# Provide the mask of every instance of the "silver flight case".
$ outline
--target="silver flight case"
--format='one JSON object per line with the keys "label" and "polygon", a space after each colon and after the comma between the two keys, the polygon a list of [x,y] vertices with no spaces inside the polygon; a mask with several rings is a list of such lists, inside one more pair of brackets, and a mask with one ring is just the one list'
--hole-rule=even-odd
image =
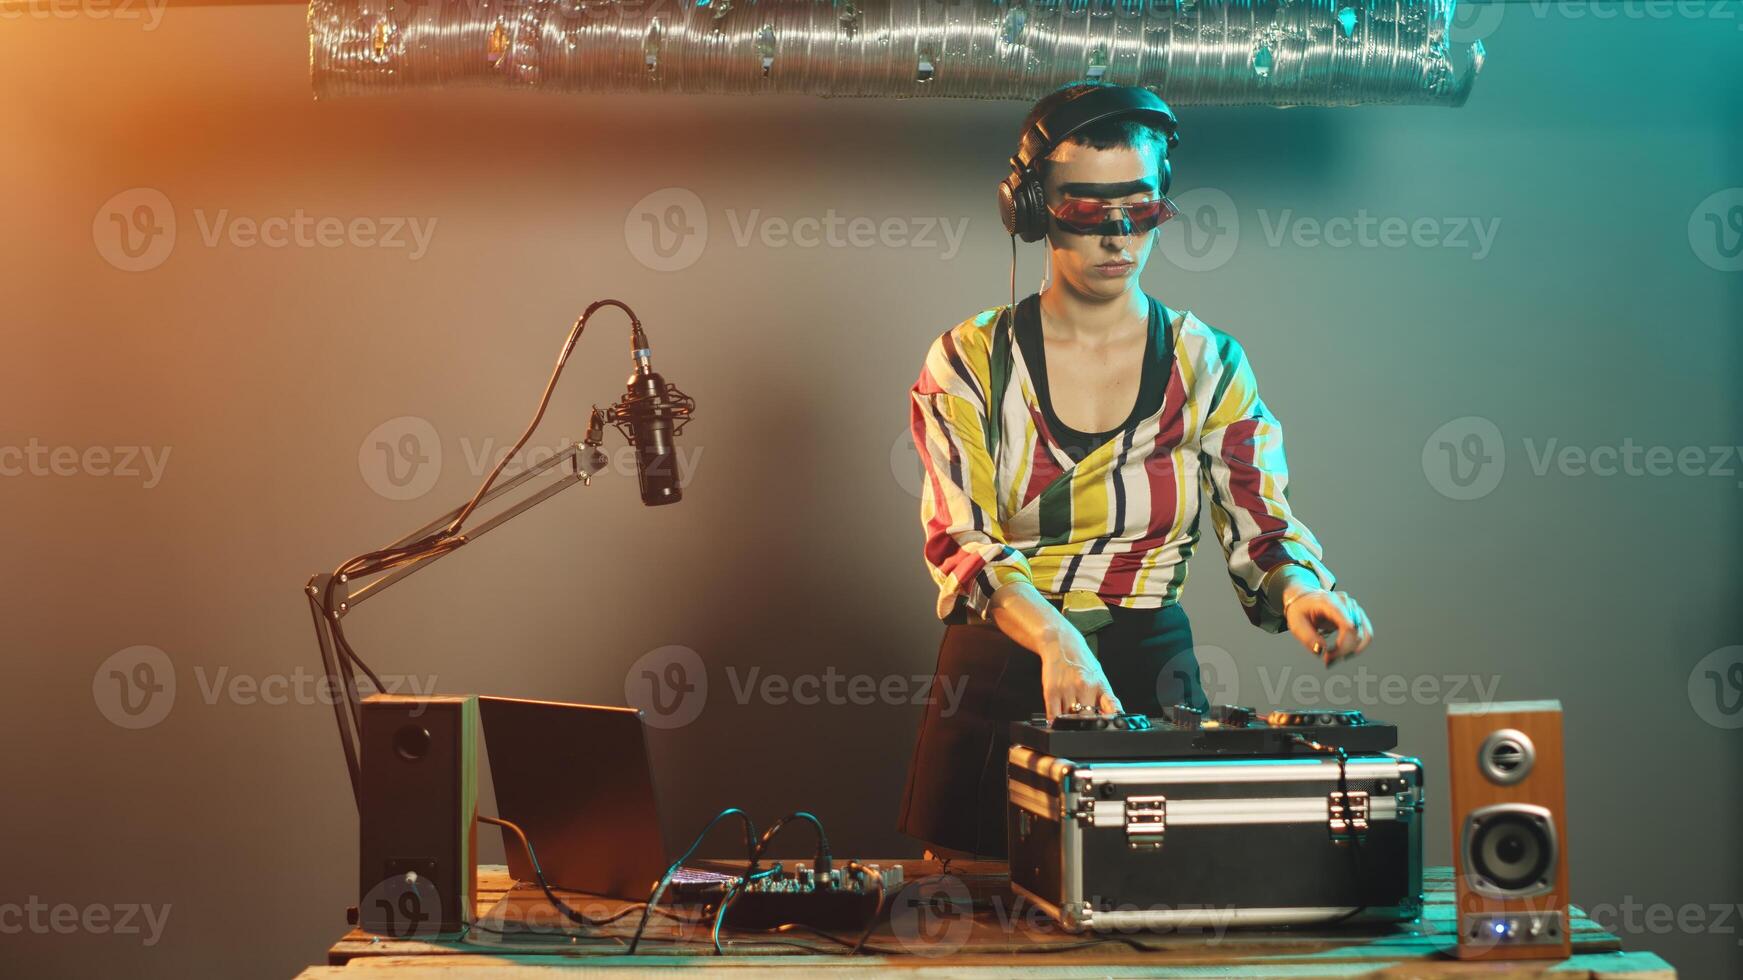
{"label": "silver flight case", "polygon": [[1342,768],[1333,756],[1209,757],[1137,761],[1075,762],[1014,744],[1009,753],[1007,829],[1013,888],[1071,931],[1298,925],[1413,920],[1422,908],[1422,768],[1419,760],[1390,753],[1351,755]]}

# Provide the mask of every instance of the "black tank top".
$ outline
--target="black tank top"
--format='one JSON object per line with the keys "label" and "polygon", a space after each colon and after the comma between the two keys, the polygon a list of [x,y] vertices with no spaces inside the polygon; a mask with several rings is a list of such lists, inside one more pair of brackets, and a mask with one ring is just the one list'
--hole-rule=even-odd
{"label": "black tank top", "polygon": [[1119,426],[1101,433],[1086,433],[1070,428],[1060,421],[1054,410],[1047,375],[1038,294],[1032,294],[1018,303],[1015,320],[1015,337],[1028,367],[1049,432],[1073,462],[1077,462],[1118,434],[1157,412],[1162,404],[1173,346],[1168,337],[1172,325],[1164,315],[1164,307],[1152,297],[1146,296],[1149,306],[1148,330],[1138,393],[1131,414]]}

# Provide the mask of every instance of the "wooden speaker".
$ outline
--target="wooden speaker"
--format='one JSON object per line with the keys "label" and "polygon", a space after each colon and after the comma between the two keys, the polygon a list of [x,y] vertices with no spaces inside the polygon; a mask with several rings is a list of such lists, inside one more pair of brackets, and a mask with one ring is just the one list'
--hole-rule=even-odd
{"label": "wooden speaker", "polygon": [[478,763],[478,702],[475,696],[412,696],[377,694],[363,699],[360,738],[360,896],[357,924],[366,931],[382,935],[424,938],[458,932],[474,919],[477,887],[476,830]]}
{"label": "wooden speaker", "polygon": [[1448,713],[1449,769],[1458,936],[1457,955],[1462,959],[1564,959],[1571,955],[1562,712],[1557,700],[1452,705]]}

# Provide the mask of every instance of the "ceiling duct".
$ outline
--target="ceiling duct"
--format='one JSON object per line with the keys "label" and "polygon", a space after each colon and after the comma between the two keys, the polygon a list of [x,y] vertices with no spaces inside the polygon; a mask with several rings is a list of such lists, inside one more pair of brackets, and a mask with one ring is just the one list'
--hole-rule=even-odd
{"label": "ceiling duct", "polygon": [[1450,35],[1455,0],[1192,0],[1151,4],[1140,0],[762,0],[312,0],[309,10],[312,80],[317,98],[454,85],[484,84],[568,92],[796,93],[841,97],[924,97],[1031,100],[1068,81],[1097,79],[1152,88],[1176,105],[1463,105],[1483,58],[1481,44],[1472,45],[1456,67]]}

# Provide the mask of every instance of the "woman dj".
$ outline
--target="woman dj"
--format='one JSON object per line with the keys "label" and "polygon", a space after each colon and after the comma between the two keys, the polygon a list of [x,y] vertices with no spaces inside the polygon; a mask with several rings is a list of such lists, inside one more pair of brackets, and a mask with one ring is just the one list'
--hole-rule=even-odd
{"label": "woman dj", "polygon": [[1147,295],[1138,284],[1162,223],[1176,214],[1166,196],[1176,119],[1161,99],[1144,89],[1081,82],[1051,93],[1032,108],[1000,197],[1008,231],[1029,241],[1045,239],[1051,275],[1038,294],[969,318],[935,340],[911,394],[912,435],[925,469],[922,508],[926,563],[940,589],[937,613],[948,624],[938,657],[937,679],[964,691],[949,713],[937,699],[927,709],[911,762],[899,827],[943,856],[1004,856],[1005,764],[1009,723],[1039,713],[1159,713],[1164,705],[1206,706],[1187,618],[1178,603],[1202,508],[1209,510],[1238,596],[1252,623],[1269,632],[1288,631],[1326,664],[1363,650],[1373,637],[1373,625],[1354,598],[1336,588],[1316,538],[1289,508],[1281,426],[1260,398],[1251,366],[1235,339]]}

